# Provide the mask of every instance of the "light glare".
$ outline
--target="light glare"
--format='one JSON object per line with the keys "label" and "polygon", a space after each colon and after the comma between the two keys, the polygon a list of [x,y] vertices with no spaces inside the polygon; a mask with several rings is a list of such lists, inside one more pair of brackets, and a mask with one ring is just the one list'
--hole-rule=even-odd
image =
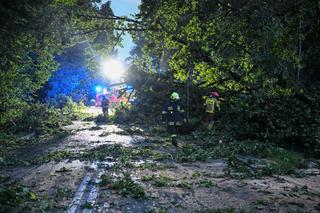
{"label": "light glare", "polygon": [[101,92],[102,89],[101,86],[96,86],[95,90],[96,90],[97,93]]}
{"label": "light glare", "polygon": [[122,63],[118,60],[114,59],[109,59],[109,60],[102,62],[102,70],[105,75],[111,80],[115,80],[120,79],[120,77],[124,74],[125,70]]}

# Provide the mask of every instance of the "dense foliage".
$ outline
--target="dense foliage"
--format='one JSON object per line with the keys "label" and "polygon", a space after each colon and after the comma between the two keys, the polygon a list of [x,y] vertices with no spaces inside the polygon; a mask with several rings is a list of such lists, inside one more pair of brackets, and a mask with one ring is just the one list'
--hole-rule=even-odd
{"label": "dense foliage", "polygon": [[[306,148],[314,151],[319,152],[319,113],[318,94],[320,77],[318,72],[319,62],[319,42],[316,38],[320,35],[320,8],[317,0],[293,2],[289,1],[274,1],[262,2],[246,0],[238,1],[222,1],[170,0],[166,1],[156,0],[143,0],[140,7],[140,12],[137,16],[146,30],[133,33],[137,46],[132,52],[133,67],[148,76],[139,84],[141,91],[137,91],[138,99],[146,99],[147,103],[157,103],[158,109],[165,100],[163,94],[167,94],[174,89],[179,91],[192,115],[197,117],[201,116],[203,97],[212,89],[218,90],[222,96],[223,111],[219,114],[220,120],[219,131],[230,133],[237,139],[249,138]],[[148,96],[141,92],[157,86],[167,79],[169,85],[165,91],[156,90]],[[150,77],[154,79],[157,73],[166,73],[166,76],[142,88],[143,82]]]}
{"label": "dense foliage", "polygon": [[258,81],[275,78],[276,83],[284,83],[289,84],[301,79],[312,80],[320,79],[317,73],[318,61],[309,59],[318,56],[319,52],[314,48],[319,42],[315,39],[319,34],[319,6],[317,1],[302,1],[292,5],[290,1],[274,1],[262,3],[254,1],[200,1],[190,0],[186,1],[172,0],[166,1],[150,0],[143,1],[140,7],[141,11],[139,15],[148,31],[141,33],[137,33],[137,41],[144,41],[140,48],[144,58],[151,58],[151,62],[156,60],[159,69],[168,69],[177,79],[186,80],[190,73],[191,79],[195,82],[203,82],[203,86],[214,85],[222,89],[230,89],[239,91]]}
{"label": "dense foliage", "polygon": [[[17,122],[21,122],[28,111],[39,97],[36,96],[54,70],[60,70],[51,83],[56,82],[59,86],[56,93],[48,93],[55,101],[60,94],[65,92],[75,100],[87,95],[89,82],[80,80],[89,76],[89,74],[68,79],[76,83],[64,86],[65,81],[59,81],[73,72],[68,72],[71,66],[65,64],[59,68],[59,56],[66,50],[80,43],[84,44],[87,54],[83,56],[89,71],[97,64],[98,58],[115,53],[114,46],[119,44],[123,31],[130,31],[137,46],[132,51],[132,66],[127,77],[135,88],[136,102],[133,115],[139,118],[141,112],[148,118],[159,115],[162,104],[167,101],[168,95],[174,90],[178,91],[184,101],[188,114],[199,119],[203,116],[203,97],[208,95],[210,90],[215,89],[220,91],[223,110],[218,117],[221,125],[217,126],[222,132],[224,130],[240,140],[248,138],[274,142],[280,144],[300,145],[311,150],[318,150],[319,144],[319,82],[320,78],[318,70],[319,64],[320,8],[318,0],[304,0],[293,3],[287,0],[262,2],[247,0],[236,1],[186,0],[142,0],[139,12],[134,19],[114,15],[110,7],[110,1],[103,4],[98,0],[50,0],[46,1],[12,1],[1,4],[1,13],[0,17],[2,28],[0,32],[1,45],[0,58],[0,97],[0,127],[4,129],[13,128]],[[75,72],[83,68],[73,68]]]}
{"label": "dense foliage", "polygon": [[42,201],[40,197],[38,197],[36,193],[32,191],[28,188],[12,180],[8,177],[0,176],[0,212],[10,212],[14,211],[19,212],[36,211],[34,210],[37,209],[42,212],[44,212],[46,208],[47,210],[48,204],[48,203]]}
{"label": "dense foliage", "polygon": [[320,97],[318,89],[302,92],[297,92],[289,94],[272,94],[262,90],[255,91],[247,95],[239,95],[234,104],[224,110],[224,115],[221,120],[220,127],[222,126],[236,138],[241,139],[254,139],[276,143],[283,146],[288,146],[297,149],[316,153],[320,153],[320,106],[318,101]]}
{"label": "dense foliage", "polygon": [[[87,53],[94,56],[99,52],[103,51],[105,55],[112,52],[114,44],[116,43],[116,32],[113,30],[116,24],[116,20],[112,18],[113,14],[110,8],[110,2],[105,3],[100,8],[97,4],[101,1],[89,0],[75,0],[63,1],[57,0],[51,1],[13,1],[1,2],[1,13],[0,18],[1,26],[0,37],[1,41],[0,54],[0,80],[1,78],[0,87],[0,126],[4,127],[13,123],[21,117],[24,109],[34,102],[35,98],[35,93],[43,86],[50,76],[58,67],[56,56],[63,52],[63,50],[79,42],[86,42],[88,45]],[[94,60],[94,57],[88,57],[89,59]]]}

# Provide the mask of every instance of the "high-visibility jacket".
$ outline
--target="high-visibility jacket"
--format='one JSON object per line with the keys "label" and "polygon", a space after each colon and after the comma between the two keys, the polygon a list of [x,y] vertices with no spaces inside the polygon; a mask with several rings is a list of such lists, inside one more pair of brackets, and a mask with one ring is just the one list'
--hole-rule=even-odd
{"label": "high-visibility jacket", "polygon": [[182,122],[186,122],[185,112],[179,100],[170,100],[163,108],[162,113],[162,117],[163,121],[168,122],[166,123],[170,126],[180,126],[184,123]]}
{"label": "high-visibility jacket", "polygon": [[214,97],[209,97],[206,101],[205,103],[206,107],[206,112],[209,113],[213,113],[220,110],[220,105],[218,100]]}

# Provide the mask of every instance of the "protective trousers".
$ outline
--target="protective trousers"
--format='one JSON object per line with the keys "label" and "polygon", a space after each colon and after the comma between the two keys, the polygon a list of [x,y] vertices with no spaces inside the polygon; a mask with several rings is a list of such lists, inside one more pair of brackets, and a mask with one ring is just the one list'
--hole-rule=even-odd
{"label": "protective trousers", "polygon": [[171,141],[173,146],[177,147],[178,143],[177,145],[177,130],[175,125],[169,125],[168,127],[168,131],[171,137]]}

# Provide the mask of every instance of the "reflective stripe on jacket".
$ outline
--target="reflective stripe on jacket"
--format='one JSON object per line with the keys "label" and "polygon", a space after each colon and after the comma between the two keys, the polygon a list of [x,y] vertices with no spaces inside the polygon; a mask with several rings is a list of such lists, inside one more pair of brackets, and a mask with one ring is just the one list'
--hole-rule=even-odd
{"label": "reflective stripe on jacket", "polygon": [[219,101],[216,98],[210,97],[206,100],[205,104],[206,106],[206,112],[209,113],[214,113],[215,111],[219,111],[220,109]]}
{"label": "reflective stripe on jacket", "polygon": [[182,125],[185,118],[185,112],[179,100],[175,101],[171,100],[163,107],[162,113],[162,117],[164,121],[166,121],[169,126],[180,126]]}

